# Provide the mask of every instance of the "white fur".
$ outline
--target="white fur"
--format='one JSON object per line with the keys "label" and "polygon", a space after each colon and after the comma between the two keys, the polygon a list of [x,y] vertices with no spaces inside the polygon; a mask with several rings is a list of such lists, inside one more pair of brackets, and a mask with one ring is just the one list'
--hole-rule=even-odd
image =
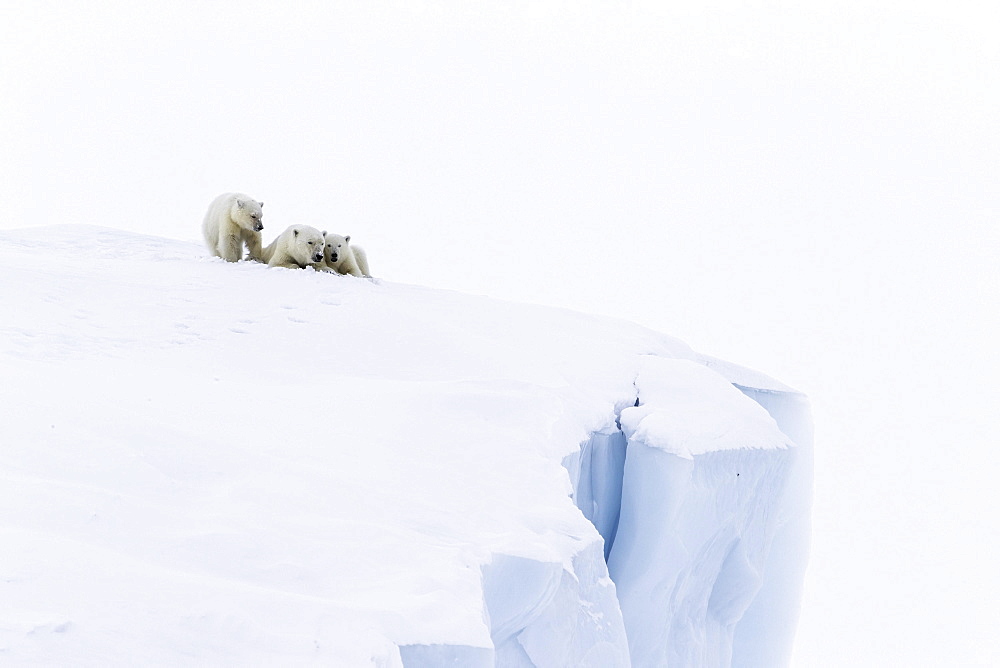
{"label": "white fur", "polygon": [[210,205],[203,222],[203,232],[207,248],[212,254],[230,262],[236,262],[242,257],[244,244],[246,245],[249,259],[260,261],[261,257],[262,202],[257,201],[242,193],[226,193],[217,197]]}
{"label": "white fur", "polygon": [[309,266],[322,271],[327,271],[324,262],[324,236],[318,229],[305,225],[293,225],[288,228],[262,251],[262,260],[272,267],[303,268]]}
{"label": "white fur", "polygon": [[326,244],[324,254],[325,266],[330,270],[343,275],[348,274],[358,277],[371,277],[366,253],[362,247],[349,245],[350,236],[345,236],[325,233]]}

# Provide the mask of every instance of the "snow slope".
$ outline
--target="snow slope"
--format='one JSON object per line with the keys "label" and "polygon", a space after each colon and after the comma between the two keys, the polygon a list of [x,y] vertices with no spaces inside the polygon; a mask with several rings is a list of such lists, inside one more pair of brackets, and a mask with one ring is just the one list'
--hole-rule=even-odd
{"label": "snow slope", "polygon": [[0,662],[6,664],[141,665],[321,663],[350,666],[507,666],[744,665],[788,661],[808,543],[811,429],[803,396],[756,373],[698,355],[677,340],[627,322],[419,287],[213,260],[196,244],[88,226],[58,226],[0,233],[2,404],[6,409],[0,432]]}

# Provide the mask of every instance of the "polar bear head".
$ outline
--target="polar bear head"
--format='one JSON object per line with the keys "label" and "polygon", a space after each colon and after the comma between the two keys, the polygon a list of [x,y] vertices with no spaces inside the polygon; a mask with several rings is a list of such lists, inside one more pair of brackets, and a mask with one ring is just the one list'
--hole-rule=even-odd
{"label": "polar bear head", "polygon": [[259,232],[263,229],[262,218],[262,209],[263,203],[250,199],[237,198],[234,202],[230,212],[230,217],[241,227],[249,231]]}
{"label": "polar bear head", "polygon": [[345,236],[334,234],[325,234],[325,256],[327,263],[333,265],[343,260],[350,241],[350,236]]}
{"label": "polar bear head", "polygon": [[320,231],[312,227],[304,225],[295,225],[288,229],[287,252],[301,264],[314,264],[324,261],[324,236]]}

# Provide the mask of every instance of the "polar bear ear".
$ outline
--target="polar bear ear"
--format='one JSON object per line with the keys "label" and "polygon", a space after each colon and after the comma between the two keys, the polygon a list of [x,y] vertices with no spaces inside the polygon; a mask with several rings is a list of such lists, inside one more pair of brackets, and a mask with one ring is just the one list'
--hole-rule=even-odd
{"label": "polar bear ear", "polygon": [[323,232],[322,230],[322,235],[325,237],[328,233],[325,229]]}
{"label": "polar bear ear", "polygon": [[294,234],[294,236],[298,236],[299,232],[299,231],[297,228],[293,230]]}
{"label": "polar bear ear", "polygon": [[259,207],[262,208],[264,204],[261,200],[260,202],[258,202]]}
{"label": "polar bear ear", "polygon": [[244,208],[244,201],[240,199],[237,199],[236,202],[238,208]]}
{"label": "polar bear ear", "polygon": [[345,243],[349,243],[351,238],[350,235],[346,235],[348,236],[345,236]]}

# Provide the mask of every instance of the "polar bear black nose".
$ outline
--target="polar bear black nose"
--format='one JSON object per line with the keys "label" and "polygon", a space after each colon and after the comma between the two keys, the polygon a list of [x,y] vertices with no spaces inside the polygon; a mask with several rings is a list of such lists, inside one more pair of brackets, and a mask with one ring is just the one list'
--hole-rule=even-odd
{"label": "polar bear black nose", "polygon": [[263,224],[258,222],[254,225],[254,229],[255,231],[259,231],[263,230]]}

